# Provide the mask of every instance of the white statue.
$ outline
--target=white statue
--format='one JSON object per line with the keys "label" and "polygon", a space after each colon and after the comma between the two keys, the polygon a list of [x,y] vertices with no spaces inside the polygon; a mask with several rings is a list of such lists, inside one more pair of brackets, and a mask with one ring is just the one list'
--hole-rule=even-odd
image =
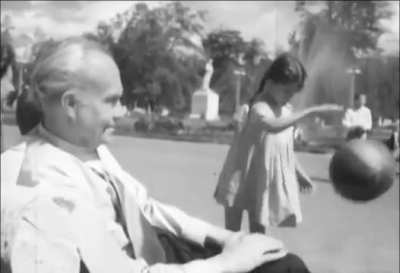
{"label": "white statue", "polygon": [[212,59],[209,59],[206,64],[205,69],[205,73],[203,77],[202,84],[201,88],[194,92],[192,98],[191,113],[190,117],[198,119],[203,118],[206,120],[219,120],[219,97],[217,93],[210,89],[210,82],[214,71],[213,67],[213,63]]}
{"label": "white statue", "polygon": [[212,59],[208,59],[210,60],[206,63],[205,70],[206,70],[205,74],[203,78],[202,86],[201,90],[205,91],[209,91],[210,89],[210,84],[211,78],[213,74],[214,69],[213,68],[213,61]]}

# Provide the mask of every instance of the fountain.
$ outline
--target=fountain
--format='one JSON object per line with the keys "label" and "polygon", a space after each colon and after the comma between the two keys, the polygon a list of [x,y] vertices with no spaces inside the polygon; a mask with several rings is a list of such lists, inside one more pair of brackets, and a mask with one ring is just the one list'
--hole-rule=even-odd
{"label": "fountain", "polygon": [[[307,35],[312,37],[311,42],[304,34],[308,25],[301,25],[298,31],[297,40],[299,46],[297,50],[297,55],[305,66],[307,71],[308,76],[303,90],[293,98],[292,103],[296,110],[300,110],[313,105],[328,103],[335,103],[349,107],[352,103],[352,96],[355,87],[350,85],[354,80],[354,75],[347,72],[348,68],[352,66],[351,61],[347,56],[343,36],[326,22],[322,21],[314,25],[314,35]],[[318,140],[322,138],[341,138],[343,134],[341,124],[342,116],[334,114],[322,116],[322,123],[314,121],[300,125],[302,136],[305,140],[311,141]]]}

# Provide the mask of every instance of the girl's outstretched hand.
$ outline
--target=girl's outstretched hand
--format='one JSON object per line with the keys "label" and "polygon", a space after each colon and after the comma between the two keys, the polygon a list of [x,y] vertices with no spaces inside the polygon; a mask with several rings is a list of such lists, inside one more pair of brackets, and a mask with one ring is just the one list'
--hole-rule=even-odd
{"label": "girl's outstretched hand", "polygon": [[309,108],[310,112],[310,113],[314,113],[316,114],[320,113],[333,112],[340,112],[344,110],[344,107],[340,105],[334,104],[324,104],[315,106]]}

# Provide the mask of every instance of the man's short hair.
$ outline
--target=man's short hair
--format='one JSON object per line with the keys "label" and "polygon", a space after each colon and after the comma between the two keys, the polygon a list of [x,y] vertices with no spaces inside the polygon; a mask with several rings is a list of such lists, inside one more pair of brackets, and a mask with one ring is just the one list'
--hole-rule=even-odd
{"label": "man's short hair", "polygon": [[35,62],[31,77],[31,86],[36,98],[40,101],[61,97],[63,93],[71,88],[78,87],[82,87],[82,85],[87,84],[87,81],[82,74],[86,63],[89,52],[99,52],[110,56],[109,52],[98,42],[81,37],[72,37],[56,43],[52,47],[47,48],[47,52],[42,52]]}
{"label": "man's short hair", "polygon": [[362,93],[356,93],[354,96],[354,100],[358,100],[359,99],[363,96],[366,97],[366,95]]}

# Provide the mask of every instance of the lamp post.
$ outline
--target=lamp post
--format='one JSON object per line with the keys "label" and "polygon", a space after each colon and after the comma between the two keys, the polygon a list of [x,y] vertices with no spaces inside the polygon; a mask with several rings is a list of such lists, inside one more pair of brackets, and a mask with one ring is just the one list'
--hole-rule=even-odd
{"label": "lamp post", "polygon": [[244,58],[244,54],[242,53],[238,55],[236,60],[238,65],[238,66],[233,72],[237,77],[236,87],[235,98],[235,113],[237,113],[238,112],[240,107],[241,83],[241,76],[242,76],[246,75],[245,71],[243,67],[244,63],[243,56]]}
{"label": "lamp post", "polygon": [[235,71],[234,69],[234,73],[237,77],[237,80],[235,96],[235,113],[237,113],[239,109],[240,105],[240,101],[241,87],[241,76],[247,75],[243,69],[236,69]]}
{"label": "lamp post", "polygon": [[349,101],[349,107],[352,107],[354,104],[355,86],[356,79],[356,75],[357,75],[361,74],[361,70],[359,68],[353,67],[355,68],[351,68],[347,69],[346,73],[350,74],[351,79],[350,86],[349,98],[348,103]]}

